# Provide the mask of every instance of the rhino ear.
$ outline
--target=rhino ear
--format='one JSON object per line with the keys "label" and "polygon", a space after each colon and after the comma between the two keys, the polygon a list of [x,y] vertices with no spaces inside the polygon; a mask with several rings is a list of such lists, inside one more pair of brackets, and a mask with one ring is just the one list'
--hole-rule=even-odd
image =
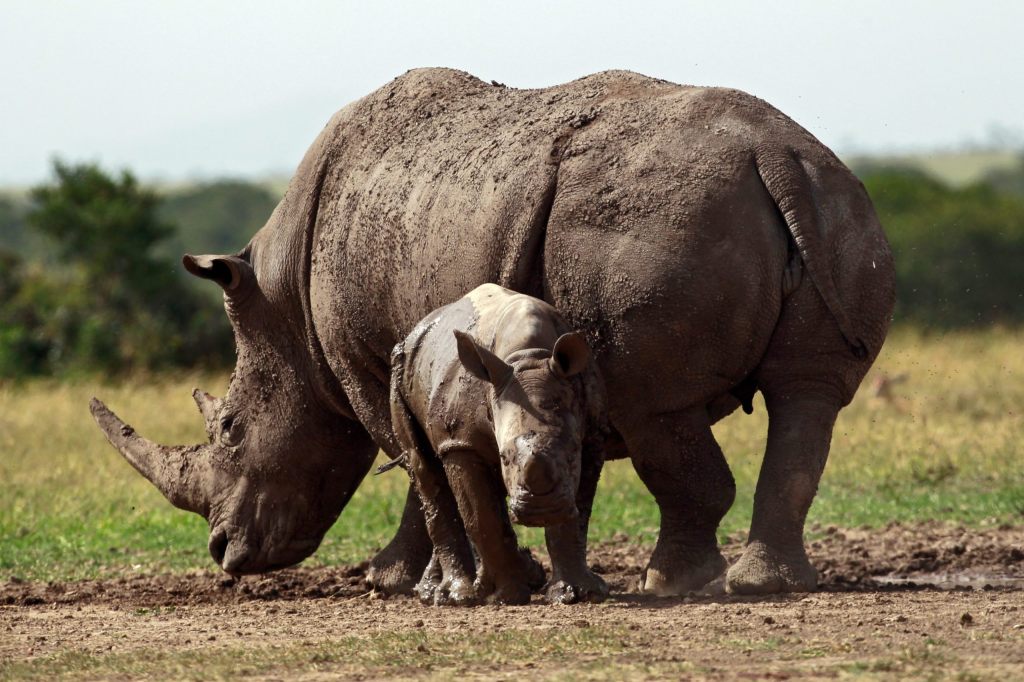
{"label": "rhino ear", "polygon": [[497,387],[501,386],[506,382],[513,372],[512,367],[490,351],[482,346],[471,336],[459,330],[454,330],[460,362],[472,375]]}
{"label": "rhino ear", "polygon": [[240,257],[219,255],[204,255],[194,256],[186,253],[182,260],[184,266],[189,273],[201,278],[212,280],[219,284],[226,292],[233,293],[242,289],[245,285],[254,280],[254,273],[250,264]]}
{"label": "rhino ear", "polygon": [[550,366],[554,373],[564,378],[573,376],[583,371],[590,359],[591,354],[590,349],[582,334],[575,331],[561,335],[557,340],[552,351]]}

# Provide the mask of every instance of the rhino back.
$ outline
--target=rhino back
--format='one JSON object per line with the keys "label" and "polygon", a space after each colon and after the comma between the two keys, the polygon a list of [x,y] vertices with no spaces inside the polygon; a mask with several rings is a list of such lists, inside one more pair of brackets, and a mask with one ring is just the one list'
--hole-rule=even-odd
{"label": "rhino back", "polygon": [[[753,166],[753,153],[758,144],[769,143],[796,149],[810,165],[842,166],[814,137],[763,101],[734,90],[680,86],[626,72],[606,72],[547,89],[516,90],[490,85],[459,71],[432,69],[410,72],[340,112],[321,136],[315,162],[317,205],[310,269],[310,295],[316,327],[333,368],[342,376],[366,371],[386,382],[389,349],[427,313],[487,281],[549,300],[575,327],[585,329],[613,394],[626,397],[653,390],[687,406],[722,394],[754,368],[766,346],[781,306],[780,282],[787,252],[786,229]],[[675,384],[668,392],[662,384],[666,376]]]}

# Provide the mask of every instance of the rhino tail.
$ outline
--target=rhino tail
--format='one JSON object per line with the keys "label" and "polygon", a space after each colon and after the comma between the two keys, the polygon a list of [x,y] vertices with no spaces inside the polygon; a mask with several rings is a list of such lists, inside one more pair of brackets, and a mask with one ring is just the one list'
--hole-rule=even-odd
{"label": "rhino tail", "polygon": [[[755,150],[755,164],[761,179],[783,218],[806,270],[828,309],[835,320],[844,339],[855,357],[862,359],[868,356],[867,346],[857,334],[840,299],[833,275],[833,265],[830,253],[823,241],[820,223],[820,216],[813,199],[811,182],[805,169],[791,149],[770,145],[763,145]],[[786,269],[787,288],[795,288],[793,281],[793,266]]]}

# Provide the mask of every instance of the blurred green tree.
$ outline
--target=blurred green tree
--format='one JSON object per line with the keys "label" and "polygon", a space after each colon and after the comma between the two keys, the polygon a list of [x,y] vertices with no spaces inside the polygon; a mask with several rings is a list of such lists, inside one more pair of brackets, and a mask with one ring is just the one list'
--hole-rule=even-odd
{"label": "blurred green tree", "polygon": [[253,183],[235,180],[221,180],[187,187],[166,193],[162,199],[158,213],[160,217],[179,226],[176,235],[165,243],[165,248],[171,256],[180,257],[181,253],[234,253],[241,249],[258,229],[262,227],[273,211],[278,201],[266,188]]}
{"label": "blurred green tree", "polygon": [[29,253],[37,256],[39,239],[29,230],[25,220],[26,207],[24,200],[13,196],[0,196],[0,248],[26,258]]}
{"label": "blurred green tree", "polygon": [[918,170],[878,167],[861,173],[893,249],[897,273],[897,321],[928,327],[943,328],[986,325],[996,323],[1014,325],[1024,323],[1024,198],[1000,191],[985,182],[961,188],[952,188]]}
{"label": "blurred green tree", "polygon": [[58,267],[28,269],[16,258],[8,255],[1,284],[9,290],[2,310],[3,331],[0,335],[0,372],[8,375],[94,369],[110,371],[222,363],[231,350],[230,329],[222,312],[188,288],[176,262],[157,253],[158,246],[173,234],[174,227],[157,216],[158,196],[140,187],[133,175],[126,171],[114,178],[93,164],[70,164],[54,161],[55,182],[31,190],[32,207],[27,215],[27,225],[51,245]]}
{"label": "blurred green tree", "polygon": [[989,171],[985,176],[983,182],[1000,192],[1014,194],[1018,196],[1024,197],[1024,153],[1021,153],[1017,160],[1016,166],[1009,168],[1005,168]]}

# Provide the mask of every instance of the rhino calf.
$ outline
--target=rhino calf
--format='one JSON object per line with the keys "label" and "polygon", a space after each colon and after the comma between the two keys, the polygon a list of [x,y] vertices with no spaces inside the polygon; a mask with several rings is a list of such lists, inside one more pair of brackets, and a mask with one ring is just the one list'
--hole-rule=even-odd
{"label": "rhino calf", "polygon": [[[423,600],[437,604],[528,603],[532,573],[536,567],[528,553],[520,550],[509,519],[525,526],[543,526],[554,571],[546,593],[549,602],[599,601],[608,595],[607,585],[586,566],[586,536],[592,500],[603,461],[604,401],[602,385],[584,336],[572,331],[553,307],[543,301],[487,283],[425,317],[392,352],[391,407],[393,426],[424,513],[434,553],[416,590]],[[476,572],[472,548],[479,555],[480,567]]]}

